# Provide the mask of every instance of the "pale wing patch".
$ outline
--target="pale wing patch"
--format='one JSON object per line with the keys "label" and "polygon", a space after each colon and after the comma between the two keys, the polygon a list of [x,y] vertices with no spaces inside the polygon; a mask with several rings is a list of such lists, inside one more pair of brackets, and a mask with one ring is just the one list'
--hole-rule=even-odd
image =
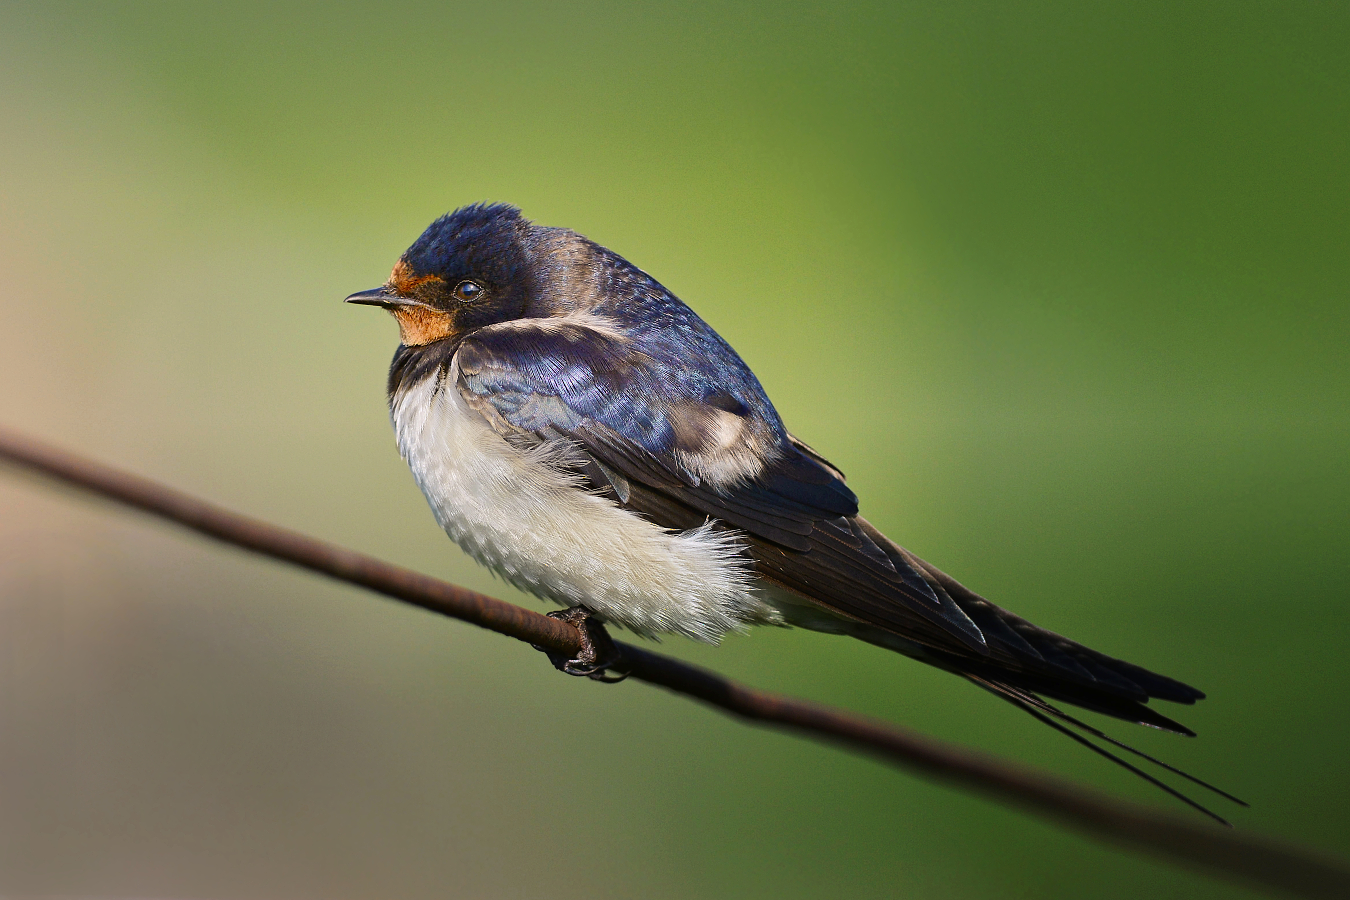
{"label": "pale wing patch", "polygon": [[562,316],[520,319],[499,323],[489,326],[493,333],[504,333],[512,331],[568,336],[573,336],[573,340],[583,338],[585,331],[593,332],[611,341],[621,344],[628,343],[629,339],[618,324],[611,319],[588,312],[573,312]]}
{"label": "pale wing patch", "polygon": [[682,468],[694,474],[703,482],[715,489],[725,489],[753,480],[767,465],[778,457],[779,450],[771,432],[760,420],[747,417],[704,403],[687,403],[676,406],[671,412],[671,422],[676,438],[675,455]]}
{"label": "pale wing patch", "polygon": [[594,331],[613,341],[620,343],[627,343],[630,339],[615,320],[586,311],[571,312],[561,318],[525,320],[531,322],[540,324],[553,323],[565,323],[572,326],[584,328]]}

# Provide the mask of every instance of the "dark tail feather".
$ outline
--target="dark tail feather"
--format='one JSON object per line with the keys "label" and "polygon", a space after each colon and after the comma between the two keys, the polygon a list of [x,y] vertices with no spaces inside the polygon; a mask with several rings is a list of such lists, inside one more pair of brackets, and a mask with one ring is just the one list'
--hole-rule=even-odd
{"label": "dark tail feather", "polygon": [[1066,714],[1034,695],[1011,686],[967,675],[971,681],[1020,708],[1040,721],[1111,761],[1226,827],[1232,827],[1231,823],[1194,800],[1113,753],[1099,746],[1054,719],[1059,719],[1159,766],[1242,806],[1248,806],[1245,802],[1185,772],[1137,750]]}
{"label": "dark tail feather", "polygon": [[1122,698],[1063,679],[1053,678],[1041,673],[1001,671],[981,660],[969,660],[950,657],[951,662],[945,668],[983,684],[985,680],[1039,699],[1045,696],[1125,721],[1191,737],[1196,736],[1192,730],[1146,706],[1145,701]]}
{"label": "dark tail feather", "polygon": [[1205,781],[1118,740],[1062,711],[1033,694],[1021,697],[1024,702],[1031,703],[1039,710],[1073,726],[1084,732],[1120,748],[1214,793],[1242,807],[1249,807],[1248,803]]}

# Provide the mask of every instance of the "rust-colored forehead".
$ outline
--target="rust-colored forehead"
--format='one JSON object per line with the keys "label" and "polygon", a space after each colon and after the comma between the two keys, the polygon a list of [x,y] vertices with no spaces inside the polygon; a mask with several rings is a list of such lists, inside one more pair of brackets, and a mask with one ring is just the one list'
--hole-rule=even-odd
{"label": "rust-colored forehead", "polygon": [[406,295],[411,293],[419,286],[426,283],[443,280],[438,276],[431,274],[417,275],[405,259],[400,258],[393,268],[388,283],[397,293]]}

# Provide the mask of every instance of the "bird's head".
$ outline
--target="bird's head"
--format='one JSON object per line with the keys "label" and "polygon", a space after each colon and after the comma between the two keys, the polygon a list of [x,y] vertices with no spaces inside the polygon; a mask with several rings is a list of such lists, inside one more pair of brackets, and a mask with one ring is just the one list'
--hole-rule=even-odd
{"label": "bird's head", "polygon": [[434,221],[398,260],[385,286],[347,296],[347,302],[378,306],[389,310],[398,322],[403,345],[418,346],[448,339],[458,339],[481,327],[518,318],[524,313],[534,290],[528,247],[531,225],[515,207],[503,204],[476,204],[456,210]]}

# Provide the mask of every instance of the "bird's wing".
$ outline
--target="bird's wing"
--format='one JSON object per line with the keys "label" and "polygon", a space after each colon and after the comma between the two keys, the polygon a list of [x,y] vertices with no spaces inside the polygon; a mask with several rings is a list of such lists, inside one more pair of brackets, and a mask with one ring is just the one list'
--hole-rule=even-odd
{"label": "bird's wing", "polygon": [[777,435],[722,385],[671,376],[621,335],[563,320],[521,320],[480,329],[465,339],[456,356],[457,386],[466,401],[507,438],[569,443],[592,484],[611,490],[616,501],[664,527],[687,530],[713,518],[743,533],[762,576],[842,616],[954,653],[986,654],[985,636],[957,604],[857,516],[857,500],[838,472],[802,444]]}

